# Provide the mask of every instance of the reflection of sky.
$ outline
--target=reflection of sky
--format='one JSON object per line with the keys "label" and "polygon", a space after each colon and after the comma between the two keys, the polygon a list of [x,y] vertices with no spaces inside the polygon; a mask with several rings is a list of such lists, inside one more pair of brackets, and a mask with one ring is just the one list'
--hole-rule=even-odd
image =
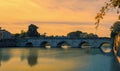
{"label": "reflection of sky", "polygon": [[[66,50],[68,49],[63,50],[59,49],[38,49],[40,50],[36,49],[11,49],[9,55],[10,53],[11,59],[7,62],[2,62],[2,64],[0,70],[1,71],[17,71],[15,70],[20,71],[72,71],[70,70],[75,71],[94,71],[92,70],[99,71],[110,71],[111,69],[111,65],[115,65],[116,63],[113,64],[112,62],[116,61],[115,60],[114,58],[108,55],[106,55],[102,53],[101,53],[99,49],[95,49],[89,50],[89,53],[88,50],[84,49],[70,49]],[[34,63],[34,60],[36,64],[35,65],[31,67],[28,62],[29,59],[31,61],[33,59],[33,62],[31,63]],[[5,49],[2,51],[6,51]],[[27,58],[31,57],[30,58],[30,59]],[[113,58],[114,60],[114,61],[112,60]],[[37,64],[36,62],[37,60]],[[32,59],[31,58],[32,56]]]}
{"label": "reflection of sky", "polygon": [[[31,23],[34,23],[40,27],[39,30],[39,32],[43,33],[45,32],[49,35],[67,35],[65,34],[71,31],[79,30],[90,33],[90,32],[94,33],[95,32],[94,23],[94,18],[96,14],[99,10],[105,3],[103,3],[107,0],[0,0],[0,14],[1,18],[0,21],[0,26],[8,30],[13,33],[20,32],[20,30],[27,30],[27,25]],[[114,10],[112,11],[110,11],[105,17],[103,21],[102,21],[97,33],[101,36],[109,36],[110,32],[109,27],[117,20],[117,16],[118,15],[114,14]],[[54,29],[53,27],[54,25]],[[9,25],[11,26],[8,26]],[[63,27],[60,27],[61,26]],[[15,29],[17,30],[14,30]]]}
{"label": "reflection of sky", "polygon": [[111,44],[107,43],[106,43],[102,45],[101,48],[104,52],[108,53],[111,52],[112,48],[111,49]]}

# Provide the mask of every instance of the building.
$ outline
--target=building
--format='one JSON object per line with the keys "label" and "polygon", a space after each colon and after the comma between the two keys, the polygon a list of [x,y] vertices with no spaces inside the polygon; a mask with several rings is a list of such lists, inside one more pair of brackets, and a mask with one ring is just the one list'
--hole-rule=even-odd
{"label": "building", "polygon": [[0,27],[0,39],[8,39],[12,38],[12,34],[9,32],[5,30],[2,30]]}

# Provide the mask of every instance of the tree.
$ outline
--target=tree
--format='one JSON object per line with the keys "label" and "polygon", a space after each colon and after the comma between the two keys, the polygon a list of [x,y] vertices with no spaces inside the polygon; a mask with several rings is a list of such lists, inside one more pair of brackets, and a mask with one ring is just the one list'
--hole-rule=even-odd
{"label": "tree", "polygon": [[92,33],[88,34],[88,38],[97,38],[99,37],[95,34]]}
{"label": "tree", "polygon": [[14,38],[17,38],[21,35],[18,33],[14,34],[13,35]]}
{"label": "tree", "polygon": [[[111,9],[113,8],[117,10],[117,14],[119,14],[120,12],[119,13],[120,5],[120,0],[110,0],[104,4],[106,5],[101,8],[99,14],[98,12],[96,18],[95,16],[96,23],[95,21],[96,27],[97,28],[98,27],[101,20],[101,18],[102,20],[106,13],[107,12]],[[120,18],[120,14],[118,18],[119,20]]]}
{"label": "tree", "polygon": [[112,27],[111,25],[111,37],[114,38],[116,38],[114,37],[120,33],[120,21],[118,21],[114,23]]}
{"label": "tree", "polygon": [[74,38],[80,38],[80,37],[82,33],[81,31],[74,31],[76,32],[71,32],[67,34],[67,37]]}
{"label": "tree", "polygon": [[21,30],[20,37],[26,37],[27,35],[25,31],[23,30]]}
{"label": "tree", "polygon": [[37,31],[38,27],[36,25],[32,24],[31,23],[28,27],[28,29],[27,33],[26,33],[28,37],[38,37],[40,35]]}
{"label": "tree", "polygon": [[74,38],[97,38],[99,37],[95,34],[91,33],[90,34],[79,31],[74,31],[76,32],[71,32],[67,34],[67,37]]}

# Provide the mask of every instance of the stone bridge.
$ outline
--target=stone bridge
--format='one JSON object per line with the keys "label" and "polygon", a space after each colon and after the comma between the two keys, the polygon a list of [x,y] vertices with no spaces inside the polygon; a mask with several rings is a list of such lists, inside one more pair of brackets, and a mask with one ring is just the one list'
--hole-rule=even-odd
{"label": "stone bridge", "polygon": [[52,47],[50,48],[56,48],[60,47],[65,44],[71,47],[71,48],[75,48],[82,47],[83,44],[87,43],[88,44],[93,48],[98,48],[102,46],[103,44],[107,43],[111,45],[110,47],[112,48],[113,42],[113,40],[109,38],[93,38],[95,39],[91,38],[81,38],[77,39],[69,38],[65,37],[67,38],[21,38],[17,40],[18,42],[17,41],[17,46],[22,47],[30,46],[33,47],[31,46],[36,47],[42,48],[40,47],[46,47],[47,43],[48,44]]}

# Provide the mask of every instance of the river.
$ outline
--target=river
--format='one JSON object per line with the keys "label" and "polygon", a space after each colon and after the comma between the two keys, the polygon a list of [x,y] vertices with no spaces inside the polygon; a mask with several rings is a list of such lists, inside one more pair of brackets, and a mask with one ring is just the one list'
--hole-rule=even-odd
{"label": "river", "polygon": [[67,49],[53,48],[48,49],[40,48],[1,48],[0,51],[0,71],[120,71],[119,64],[117,61],[116,57],[113,55],[108,53],[108,54],[103,53],[100,49],[92,49],[74,48],[75,49],[71,48]]}

